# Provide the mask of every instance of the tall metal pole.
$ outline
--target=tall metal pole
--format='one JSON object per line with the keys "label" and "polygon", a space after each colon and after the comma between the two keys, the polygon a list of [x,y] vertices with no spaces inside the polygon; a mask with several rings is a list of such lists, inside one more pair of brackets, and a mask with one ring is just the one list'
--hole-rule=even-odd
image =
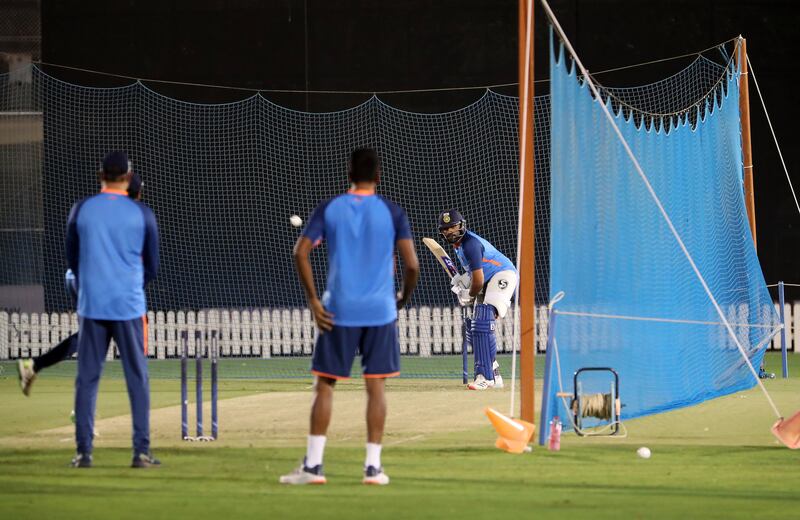
{"label": "tall metal pole", "polygon": [[741,125],[744,178],[744,195],[749,224],[755,248],[757,249],[756,218],[755,212],[754,193],[753,163],[751,145],[749,99],[748,76],[748,69],[746,49],[746,39],[740,36],[737,51],[737,55],[740,72],[740,89],[739,104]]}
{"label": "tall metal pole", "polygon": [[519,93],[520,179],[520,229],[518,235],[518,265],[520,278],[518,292],[520,315],[520,419],[534,423],[535,394],[534,387],[535,363],[535,260],[534,249],[535,239],[534,216],[535,209],[534,186],[534,126],[533,122],[534,104],[534,82],[533,2],[529,0],[519,0],[519,53],[518,57]]}

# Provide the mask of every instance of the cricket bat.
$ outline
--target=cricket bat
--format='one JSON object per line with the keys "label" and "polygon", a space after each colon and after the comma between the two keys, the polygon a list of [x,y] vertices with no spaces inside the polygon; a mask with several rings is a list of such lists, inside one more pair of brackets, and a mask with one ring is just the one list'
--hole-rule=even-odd
{"label": "cricket bat", "polygon": [[423,238],[423,242],[428,248],[448,274],[451,279],[458,274],[458,270],[452,260],[442,246],[434,239],[427,237]]}
{"label": "cricket bat", "polygon": [[[435,257],[451,279],[458,274],[458,270],[452,260],[442,246],[435,240],[435,239],[424,237],[423,242]],[[462,381],[465,385],[468,380],[468,372],[467,357],[468,347],[471,342],[471,323],[466,314],[466,308],[462,307],[463,332],[462,353]]]}

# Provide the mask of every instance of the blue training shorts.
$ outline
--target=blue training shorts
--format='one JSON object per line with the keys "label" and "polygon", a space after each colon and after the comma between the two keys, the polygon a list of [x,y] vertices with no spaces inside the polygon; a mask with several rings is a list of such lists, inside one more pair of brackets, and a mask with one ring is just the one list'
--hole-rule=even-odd
{"label": "blue training shorts", "polygon": [[311,372],[317,375],[337,379],[349,379],[351,370],[356,354],[360,353],[364,378],[380,378],[397,376],[400,372],[400,356],[397,323],[394,321],[385,325],[357,327],[334,326],[332,330],[319,333],[313,355]]}

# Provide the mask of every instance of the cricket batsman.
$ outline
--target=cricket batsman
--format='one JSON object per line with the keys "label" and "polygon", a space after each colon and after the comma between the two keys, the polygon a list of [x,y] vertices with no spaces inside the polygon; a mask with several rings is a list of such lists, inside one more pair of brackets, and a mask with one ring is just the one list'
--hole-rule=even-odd
{"label": "cricket batsman", "polygon": [[466,386],[471,390],[484,390],[490,388],[503,388],[503,382],[496,359],[497,344],[495,336],[495,319],[502,318],[506,315],[518,282],[518,274],[511,261],[486,240],[475,233],[467,230],[465,218],[455,209],[450,209],[439,213],[438,228],[443,237],[452,245],[459,262],[465,272],[454,276],[451,281],[452,291],[457,295],[460,306],[474,305],[471,332],[474,357],[474,381]]}

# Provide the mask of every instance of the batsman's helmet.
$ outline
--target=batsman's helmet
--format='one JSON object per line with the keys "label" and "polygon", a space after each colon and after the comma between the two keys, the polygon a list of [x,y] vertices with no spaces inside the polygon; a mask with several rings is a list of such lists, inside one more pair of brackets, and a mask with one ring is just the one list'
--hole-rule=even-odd
{"label": "batsman's helmet", "polygon": [[[440,213],[438,220],[438,228],[440,232],[449,242],[454,243],[458,242],[463,237],[467,230],[466,226],[466,222],[462,215],[455,209],[448,209]],[[444,229],[450,228],[457,225],[459,226],[458,234],[454,235],[450,234],[446,236],[443,232]]]}

